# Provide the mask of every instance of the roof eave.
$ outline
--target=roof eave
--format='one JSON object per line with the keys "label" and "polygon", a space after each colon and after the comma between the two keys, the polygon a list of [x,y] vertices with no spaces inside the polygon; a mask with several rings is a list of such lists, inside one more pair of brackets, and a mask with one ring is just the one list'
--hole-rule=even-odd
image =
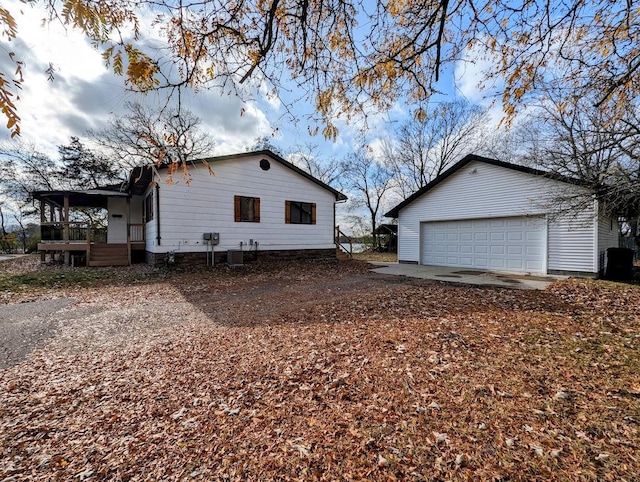
{"label": "roof eave", "polygon": [[583,181],[558,174],[506,162],[473,154],[468,154],[454,165],[448,169],[425,186],[411,195],[386,213],[385,212],[384,217],[397,218],[401,209],[402,209],[446,179],[471,162],[476,161],[485,163],[551,179],[567,183],[581,186],[591,188],[589,184]]}

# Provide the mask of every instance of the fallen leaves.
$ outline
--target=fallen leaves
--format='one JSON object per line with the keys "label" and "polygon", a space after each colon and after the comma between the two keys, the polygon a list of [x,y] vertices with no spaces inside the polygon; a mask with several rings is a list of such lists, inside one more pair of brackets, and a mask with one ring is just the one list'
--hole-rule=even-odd
{"label": "fallen leaves", "polygon": [[640,399],[637,395],[639,308],[638,288],[583,280],[557,283],[544,292],[460,287],[374,275],[358,264],[334,265],[311,264],[254,268],[232,272],[179,273],[144,285],[73,289],[77,301],[51,343],[0,377],[0,456],[0,477],[39,480],[395,480],[632,480],[640,470]]}

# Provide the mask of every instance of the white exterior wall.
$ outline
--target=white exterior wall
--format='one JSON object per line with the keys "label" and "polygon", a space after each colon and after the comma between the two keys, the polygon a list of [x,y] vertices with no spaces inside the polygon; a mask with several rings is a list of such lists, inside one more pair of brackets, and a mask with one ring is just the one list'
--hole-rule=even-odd
{"label": "white exterior wall", "polygon": [[[203,232],[220,232],[220,244],[214,247],[216,251],[238,250],[242,241],[244,251],[256,249],[248,244],[250,240],[258,241],[258,250],[335,249],[334,234],[334,194],[274,160],[270,160],[270,169],[265,171],[260,168],[259,161],[266,156],[255,156],[242,159],[215,161],[210,166],[216,175],[210,175],[205,165],[190,166],[188,173],[192,179],[187,186],[178,173],[173,177],[177,184],[167,184],[165,171],[161,171],[162,178],[158,179],[160,207],[160,245],[156,238],[157,217],[156,202],[154,198],[154,219],[146,225],[147,240],[146,249],[151,252],[162,253],[173,250],[180,252],[205,252],[207,248],[203,240]],[[285,224],[285,200],[316,203],[316,225]],[[260,222],[234,222],[234,199],[235,195],[260,198]],[[153,190],[157,194],[155,186],[151,186],[147,191]]]}
{"label": "white exterior wall", "polygon": [[616,218],[605,216],[601,216],[598,225],[598,252],[599,268],[602,273],[606,269],[607,261],[607,248],[615,248],[619,247],[619,225]]}
{"label": "white exterior wall", "polygon": [[147,188],[144,196],[142,196],[141,213],[141,218],[143,218],[144,208],[144,200],[149,193],[153,191],[154,198],[153,205],[154,217],[151,221],[147,221],[145,225],[145,250],[150,252],[154,252],[154,247],[157,243],[156,239],[157,233],[157,223],[156,218],[157,214],[156,201],[155,197],[157,194],[156,188],[153,184]]}
{"label": "white exterior wall", "polygon": [[594,213],[583,213],[575,215],[569,215],[551,216],[549,220],[548,233],[548,270],[555,271],[568,271],[598,273],[598,262],[596,253],[597,233],[597,225]]}
{"label": "white exterior wall", "polygon": [[144,196],[132,196],[130,200],[130,223],[134,224],[138,224],[143,222],[143,202]]}
{"label": "white exterior wall", "polygon": [[127,243],[127,223],[142,223],[143,212],[142,209],[142,203],[143,197],[139,196],[132,196],[129,200],[130,207],[128,213],[127,202],[127,198],[123,197],[109,197],[107,203],[108,211],[107,243]]}
{"label": "white exterior wall", "polygon": [[[582,189],[566,183],[474,160],[399,211],[398,257],[400,261],[420,263],[420,222],[542,215],[547,215],[551,209],[548,203],[560,193],[566,193],[570,189]],[[579,231],[573,226],[566,226],[566,219],[548,215],[548,270],[563,270],[596,272],[596,233],[594,212],[586,212],[579,217],[586,222],[586,227]],[[588,233],[585,243],[590,246],[575,245],[575,235],[583,235]]]}
{"label": "white exterior wall", "polygon": [[108,210],[107,243],[127,243],[127,198],[123,197],[109,197],[107,202]]}

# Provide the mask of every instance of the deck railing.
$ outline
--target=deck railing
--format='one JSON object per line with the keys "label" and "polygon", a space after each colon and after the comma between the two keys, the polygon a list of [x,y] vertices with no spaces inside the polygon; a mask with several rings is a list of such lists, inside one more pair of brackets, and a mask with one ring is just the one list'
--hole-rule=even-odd
{"label": "deck railing", "polygon": [[335,226],[335,242],[337,247],[351,257],[352,257],[353,253],[353,244],[351,238],[344,233],[340,230],[339,226]]}
{"label": "deck railing", "polygon": [[[41,236],[41,242],[61,242],[79,243],[83,242],[102,243],[107,243],[107,228],[90,228],[88,223],[84,222],[43,222],[40,224]],[[133,223],[128,226],[130,242],[145,242],[145,225],[141,223]]]}
{"label": "deck railing", "polygon": [[88,224],[84,222],[44,222],[40,224],[41,234],[41,241],[86,242],[89,228]]}
{"label": "deck railing", "polygon": [[145,242],[145,223],[129,223],[129,236],[130,242]]}

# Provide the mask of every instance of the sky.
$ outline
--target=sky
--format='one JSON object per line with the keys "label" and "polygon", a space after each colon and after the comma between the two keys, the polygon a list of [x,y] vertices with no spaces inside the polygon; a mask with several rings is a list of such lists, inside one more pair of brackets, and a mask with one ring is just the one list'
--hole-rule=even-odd
{"label": "sky", "polygon": [[[104,64],[99,51],[93,48],[82,34],[72,29],[66,29],[56,22],[43,24],[44,11],[39,7],[34,8],[17,0],[5,0],[2,4],[12,12],[18,23],[18,38],[10,43],[3,42],[0,48],[16,52],[16,58],[24,63],[24,82],[17,105],[21,121],[21,141],[35,144],[41,151],[57,158],[57,146],[69,143],[70,136],[83,137],[88,129],[99,130],[107,125],[108,119],[123,113],[125,104],[132,101],[150,104],[164,102],[164,92],[144,96],[129,91],[125,88],[124,79],[111,73]],[[286,115],[284,107],[259,89],[252,102],[243,102],[237,96],[222,95],[216,90],[202,90],[196,94],[192,93],[183,98],[183,104],[201,119],[203,129],[211,133],[215,143],[213,156],[246,151],[259,137],[267,137],[274,146],[285,152],[291,152],[296,145],[315,144],[318,152],[323,159],[342,158],[356,149],[363,141],[358,127],[339,123],[340,133],[336,141],[326,141],[321,135],[310,136],[304,114],[312,112],[313,106],[302,102],[296,103],[293,110],[300,119],[297,123]],[[482,64],[466,64],[444,71],[438,88],[444,93],[439,100],[451,100],[460,97],[490,108],[490,100],[477,89],[476,84]],[[375,146],[399,124],[408,118],[410,111],[408,107],[398,104],[388,112],[371,116],[368,120],[368,133],[365,140],[371,146]],[[161,45],[162,41],[157,32],[143,31],[143,45]],[[8,129],[0,129],[0,142],[11,145]],[[55,67],[55,79],[48,82],[46,71],[50,63]],[[496,124],[502,114],[494,105],[492,112]],[[7,62],[7,56],[0,53],[0,62]]]}

